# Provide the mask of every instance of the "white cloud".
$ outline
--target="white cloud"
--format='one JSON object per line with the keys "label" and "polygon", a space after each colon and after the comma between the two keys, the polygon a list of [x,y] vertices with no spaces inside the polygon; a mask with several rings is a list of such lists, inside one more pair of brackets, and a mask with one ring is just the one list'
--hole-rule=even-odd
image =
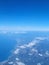
{"label": "white cloud", "polygon": [[36,37],[36,40],[42,40],[49,39],[47,37]]}
{"label": "white cloud", "polygon": [[49,56],[49,51],[47,51],[45,52],[46,56]]}
{"label": "white cloud", "polygon": [[33,48],[31,51],[34,52],[36,52],[37,54],[38,50]]}
{"label": "white cloud", "polygon": [[7,34],[9,32],[5,31],[0,31],[0,34]]}
{"label": "white cloud", "polygon": [[25,46],[27,47],[31,47],[35,45],[41,41],[42,40],[49,39],[45,37],[36,37],[35,40],[34,40],[30,43],[27,45]]}
{"label": "white cloud", "polygon": [[19,58],[16,58],[16,61],[19,61]]}
{"label": "white cloud", "polygon": [[13,33],[17,34],[19,33],[24,34],[28,32],[25,31],[18,31]]}
{"label": "white cloud", "polygon": [[14,54],[18,54],[20,49],[17,48],[14,52]]}
{"label": "white cloud", "polygon": [[38,55],[42,57],[43,56],[40,52]]}
{"label": "white cloud", "polygon": [[8,64],[13,64],[12,60],[11,62],[8,62]]}
{"label": "white cloud", "polygon": [[[28,47],[33,47],[34,46],[42,40],[49,39],[45,37],[36,37],[33,41],[27,44],[18,46],[20,48],[15,50],[17,51],[14,52],[18,52],[20,49],[24,49]],[[34,51],[35,51],[35,50],[34,49]]]}
{"label": "white cloud", "polygon": [[[45,37],[36,37],[33,41],[27,44],[18,46],[18,48],[13,52],[16,54],[18,54],[22,48],[23,49],[24,49],[28,47],[29,48],[30,48],[36,45],[37,44],[42,40],[48,39]],[[34,49],[32,49],[32,52],[38,52],[38,50]],[[39,53],[39,56],[41,56],[43,55]],[[49,54],[47,53],[46,53],[47,55]]]}
{"label": "white cloud", "polygon": [[22,62],[17,62],[16,61],[17,65],[26,65]]}
{"label": "white cloud", "polygon": [[[30,48],[31,47],[37,44],[42,40],[48,39],[45,37],[36,37],[33,41],[27,44],[18,46],[15,50],[14,53],[14,54],[18,54],[19,53],[21,49],[29,48],[31,49],[31,52],[38,52],[38,50],[34,48]],[[20,61],[19,58],[15,58],[15,59],[17,62],[16,61],[17,65],[26,65],[22,62],[18,62]],[[47,51],[46,50],[45,55],[49,56],[49,52]],[[16,65],[14,64],[12,64],[14,63],[12,61],[7,63],[11,64]],[[39,53],[38,55],[40,56],[44,56],[43,55]],[[41,65],[41,63],[37,63],[37,65]],[[29,53],[29,55],[32,55],[32,53]]]}
{"label": "white cloud", "polygon": [[41,63],[37,63],[37,65],[41,65]]}
{"label": "white cloud", "polygon": [[26,47],[31,47],[35,45],[37,43],[30,42],[32,43],[27,44]]}
{"label": "white cloud", "polygon": [[33,48],[34,49],[31,49],[30,53],[27,55],[31,55],[29,56],[33,55],[34,51],[36,53],[38,53],[38,50]]}
{"label": "white cloud", "polygon": [[21,49],[27,48],[23,45],[18,47],[22,48]]}
{"label": "white cloud", "polygon": [[32,41],[32,42],[25,46],[27,47],[31,47],[35,45],[41,41],[42,40],[48,39],[45,37],[36,37],[35,40]]}
{"label": "white cloud", "polygon": [[0,26],[0,30],[4,30],[11,31],[49,31],[49,28],[44,28],[46,27],[42,28],[44,27],[40,27],[28,26],[9,26],[3,25],[5,26]]}
{"label": "white cloud", "polygon": [[34,40],[25,46],[27,47],[31,47],[37,44],[38,42],[39,44],[39,40],[36,39]]}

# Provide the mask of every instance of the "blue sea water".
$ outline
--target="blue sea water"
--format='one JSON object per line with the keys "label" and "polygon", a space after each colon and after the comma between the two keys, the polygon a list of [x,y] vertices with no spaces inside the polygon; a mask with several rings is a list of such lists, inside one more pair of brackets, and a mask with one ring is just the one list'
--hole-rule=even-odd
{"label": "blue sea water", "polygon": [[0,36],[0,62],[4,61],[4,60],[8,59],[8,57],[13,53],[11,52],[15,47],[15,46],[29,43],[30,42],[36,37],[40,37],[40,36],[44,37],[48,37],[49,33],[49,32],[30,32],[23,34],[24,33],[19,34],[21,33],[17,34],[15,34],[11,33],[13,34],[9,33],[5,34],[1,33]]}
{"label": "blue sea water", "polygon": [[[0,33],[0,62],[7,60],[8,58],[12,53],[12,51],[15,47],[15,46],[19,45],[26,43],[30,42],[29,41],[28,35],[26,38],[26,34],[15,34],[9,33],[3,34],[5,33]],[[24,38],[25,40],[24,42],[23,40]],[[23,43],[21,42],[23,41]],[[21,40],[20,41],[20,39],[21,39]],[[18,43],[18,44],[17,45],[17,43]]]}
{"label": "blue sea water", "polygon": [[0,34],[0,62],[5,60],[8,59],[8,58],[11,53],[12,49],[14,49],[15,45],[16,45],[16,41],[14,37],[8,34]]}

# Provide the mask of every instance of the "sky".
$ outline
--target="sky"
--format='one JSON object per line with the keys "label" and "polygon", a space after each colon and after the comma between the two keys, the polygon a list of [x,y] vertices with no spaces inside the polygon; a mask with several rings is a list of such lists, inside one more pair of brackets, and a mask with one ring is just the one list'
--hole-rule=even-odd
{"label": "sky", "polygon": [[18,30],[16,31],[21,30],[25,31],[26,30],[27,31],[28,30],[32,31],[30,30],[41,30],[41,31],[45,30],[49,30],[49,0],[0,0],[0,30]]}

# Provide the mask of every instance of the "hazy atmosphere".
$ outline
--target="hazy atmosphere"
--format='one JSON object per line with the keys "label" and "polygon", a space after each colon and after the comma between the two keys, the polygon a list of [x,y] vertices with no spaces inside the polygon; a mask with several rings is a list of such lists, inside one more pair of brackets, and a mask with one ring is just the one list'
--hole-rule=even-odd
{"label": "hazy atmosphere", "polygon": [[0,0],[0,65],[49,65],[49,0]]}
{"label": "hazy atmosphere", "polygon": [[25,30],[46,30],[47,31],[48,30],[49,32],[49,0],[0,0],[0,30],[3,29],[4,30],[8,30],[6,29],[11,30],[9,29],[13,30],[13,27],[16,31],[17,29],[22,31]]}

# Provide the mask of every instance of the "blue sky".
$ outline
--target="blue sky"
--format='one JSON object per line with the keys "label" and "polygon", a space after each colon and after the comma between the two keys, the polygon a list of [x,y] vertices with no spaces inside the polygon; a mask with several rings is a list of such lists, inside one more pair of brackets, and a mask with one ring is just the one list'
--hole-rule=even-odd
{"label": "blue sky", "polygon": [[[26,30],[49,30],[49,0],[0,0],[0,29],[2,29],[2,30],[7,29],[7,28],[11,30],[11,29],[16,29],[16,30],[19,29],[19,30],[25,30],[26,29]],[[10,29],[10,28],[12,28]]]}

